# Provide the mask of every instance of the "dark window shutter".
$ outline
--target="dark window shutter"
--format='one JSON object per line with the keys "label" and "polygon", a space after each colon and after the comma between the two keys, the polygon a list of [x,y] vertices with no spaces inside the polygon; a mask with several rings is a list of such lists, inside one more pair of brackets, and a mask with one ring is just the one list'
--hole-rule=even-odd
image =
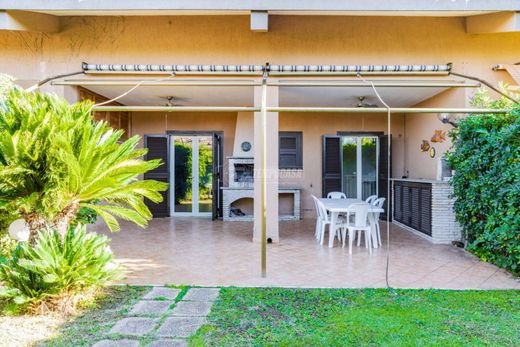
{"label": "dark window shutter", "polygon": [[[388,180],[388,159],[390,159],[390,174],[392,171],[392,156],[388,157],[389,143],[387,135],[380,135],[379,138],[379,157],[378,192],[378,196],[386,198],[385,202],[384,207],[385,212],[380,215],[381,219],[386,219],[388,211],[392,211],[392,197],[391,199],[392,189],[388,190],[390,182]],[[390,198],[388,195],[388,191],[390,191]],[[390,221],[392,220],[392,216],[390,214]],[[390,150],[391,148],[391,140],[390,142]]]}
{"label": "dark window shutter", "polygon": [[431,226],[432,205],[431,200],[432,199],[431,184],[427,183],[422,183],[403,181],[394,181],[394,220],[423,233],[431,236],[432,227]]}
{"label": "dark window shutter", "polygon": [[[145,135],[144,142],[145,140],[145,147],[148,148],[148,152],[146,156],[146,160],[161,159],[163,164],[157,168],[144,174],[144,179],[151,179],[163,182],[169,183],[169,141],[167,135]],[[159,217],[167,217],[170,215],[169,206],[169,189],[162,193],[163,197],[163,201],[157,204],[145,199],[146,204],[150,210],[154,218]]]}
{"label": "dark window shutter", "polygon": [[322,191],[324,198],[329,192],[336,191],[341,191],[342,186],[341,173],[342,175],[341,144],[341,136],[323,136],[323,149],[322,178],[323,184]]}
{"label": "dark window shutter", "polygon": [[222,217],[223,205],[222,197],[223,175],[223,144],[222,135],[215,133],[213,135],[213,168],[212,193],[213,197],[212,208],[212,220]]}
{"label": "dark window shutter", "polygon": [[303,161],[302,157],[303,155],[302,140],[302,132],[279,132],[279,169],[303,169]]}
{"label": "dark window shutter", "polygon": [[402,201],[403,189],[402,185],[398,184],[394,184],[393,188],[394,198],[394,204],[393,219],[399,221],[403,219],[403,203]]}

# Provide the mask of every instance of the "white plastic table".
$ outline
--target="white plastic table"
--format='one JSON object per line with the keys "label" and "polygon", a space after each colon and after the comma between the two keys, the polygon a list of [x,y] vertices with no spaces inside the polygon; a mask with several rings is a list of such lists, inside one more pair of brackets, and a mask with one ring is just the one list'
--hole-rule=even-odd
{"label": "white plastic table", "polygon": [[[339,214],[353,213],[354,211],[351,207],[351,205],[359,203],[366,203],[362,200],[358,199],[333,199],[321,198],[320,200],[324,205],[327,211],[331,212],[331,222],[330,227],[333,228],[336,224]],[[383,213],[384,209],[370,205],[369,211],[369,216],[371,228],[372,244],[375,249],[379,247],[376,234],[375,225],[374,213]],[[329,248],[332,248],[334,243],[334,232],[329,232]]]}

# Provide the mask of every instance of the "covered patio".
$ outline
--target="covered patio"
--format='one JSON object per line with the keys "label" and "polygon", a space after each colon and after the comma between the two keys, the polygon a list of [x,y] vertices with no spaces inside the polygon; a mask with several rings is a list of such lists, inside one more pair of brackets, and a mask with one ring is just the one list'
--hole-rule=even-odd
{"label": "covered patio", "polygon": [[[373,250],[371,256],[364,247],[355,247],[350,257],[346,248],[341,248],[336,241],[334,249],[319,245],[314,238],[314,219],[280,222],[281,243],[267,245],[267,278],[260,277],[260,254],[258,244],[251,242],[252,222],[232,222],[212,221],[207,218],[163,218],[152,220],[147,230],[123,221],[121,233],[109,234],[102,223],[92,226],[91,230],[107,233],[112,240],[111,245],[117,260],[128,270],[127,277],[122,283],[137,284],[178,284],[234,286],[330,287],[344,288],[369,287],[385,287],[386,241],[383,236],[383,247]],[[425,239],[395,225],[390,224],[390,237],[389,285],[398,288],[492,289],[507,288],[520,289],[520,282],[503,270],[479,260],[462,249],[449,245],[435,245]],[[386,229],[383,221],[381,227]]]}

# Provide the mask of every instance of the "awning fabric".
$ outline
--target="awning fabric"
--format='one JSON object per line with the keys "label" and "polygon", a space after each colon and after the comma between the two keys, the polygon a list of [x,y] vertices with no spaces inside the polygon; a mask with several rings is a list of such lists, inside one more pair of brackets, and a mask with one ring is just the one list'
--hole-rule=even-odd
{"label": "awning fabric", "polygon": [[451,69],[451,64],[436,65],[197,65],[131,64],[95,64],[83,63],[83,70],[86,72],[149,72],[153,73],[162,72],[185,73],[247,73],[260,74],[266,71],[273,73],[295,73],[300,74],[311,73],[316,74],[325,73],[394,73],[410,73],[414,74],[419,73],[448,73]]}

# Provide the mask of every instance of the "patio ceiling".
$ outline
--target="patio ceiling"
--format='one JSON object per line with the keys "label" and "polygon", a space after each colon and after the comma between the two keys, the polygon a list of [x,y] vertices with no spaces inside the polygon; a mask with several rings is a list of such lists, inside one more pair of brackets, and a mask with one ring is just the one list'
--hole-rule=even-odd
{"label": "patio ceiling", "polygon": [[[167,97],[173,97],[173,103],[177,106],[254,106],[254,86],[224,86],[220,85],[204,86],[186,86],[172,85],[176,79],[159,83],[150,80],[150,84],[142,85],[117,101],[127,106],[166,106],[168,102]],[[328,86],[283,86],[296,80],[282,79],[279,82],[279,106],[286,107],[356,107],[360,101],[360,97],[364,97],[363,103],[382,106],[370,86],[361,84],[359,79],[339,80],[305,80],[299,79],[298,83],[305,85],[316,83],[324,83]],[[444,78],[438,79],[384,79],[377,80],[379,94],[392,107],[411,107],[422,101],[434,96],[453,86],[477,87],[478,85],[466,84],[458,80]],[[54,84],[69,84],[78,85],[111,99],[123,94],[133,87],[140,80],[116,79],[90,79],[61,81]],[[233,80],[248,83],[254,83],[253,79],[247,80]],[[335,86],[336,83],[350,83],[349,86]]]}

